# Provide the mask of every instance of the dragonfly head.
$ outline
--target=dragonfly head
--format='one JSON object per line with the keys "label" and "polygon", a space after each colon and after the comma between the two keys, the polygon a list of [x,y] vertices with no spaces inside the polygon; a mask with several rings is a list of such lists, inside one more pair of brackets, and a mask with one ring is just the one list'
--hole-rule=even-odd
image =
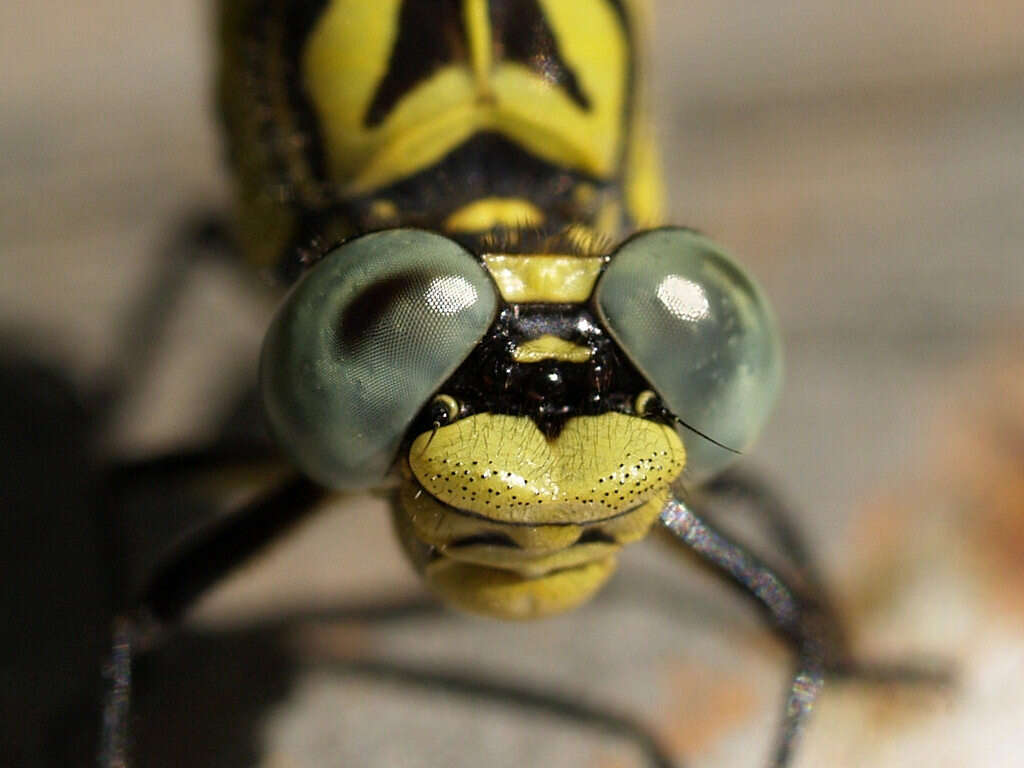
{"label": "dragonfly head", "polygon": [[567,611],[595,593],[614,570],[617,550],[646,534],[684,469],[695,479],[715,473],[752,442],[767,416],[779,386],[781,364],[773,317],[756,285],[710,242],[684,229],[643,232],[607,256],[496,254],[477,256],[439,235],[413,230],[392,230],[356,238],[328,255],[294,289],[268,333],[262,364],[263,393],[272,432],[302,469],[328,486],[354,488],[375,485],[396,468],[401,478],[394,510],[397,529],[408,553],[433,589],[459,608],[509,618],[529,618]]}

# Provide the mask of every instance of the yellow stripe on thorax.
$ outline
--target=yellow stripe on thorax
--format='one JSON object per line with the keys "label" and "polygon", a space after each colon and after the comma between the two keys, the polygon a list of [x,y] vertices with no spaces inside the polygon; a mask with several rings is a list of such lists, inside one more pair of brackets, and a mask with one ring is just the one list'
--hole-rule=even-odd
{"label": "yellow stripe on thorax", "polygon": [[495,60],[486,1],[466,0],[463,9],[471,60],[443,66],[404,95],[379,126],[365,126],[362,120],[389,65],[401,5],[399,0],[333,0],[310,34],[301,62],[302,79],[320,123],[331,178],[348,195],[362,195],[431,166],[479,131],[496,131],[545,161],[608,179],[617,172],[624,138],[623,122],[630,57],[628,42],[610,4],[541,0],[542,9],[558,40],[562,56],[575,73],[591,107],[585,111],[563,90],[516,61]]}
{"label": "yellow stripe on thorax", "polygon": [[443,227],[444,231],[451,234],[464,233],[482,233],[498,228],[510,228],[537,227],[544,223],[545,217],[542,211],[529,201],[519,198],[507,198],[489,197],[472,202],[455,211],[445,220]]}
{"label": "yellow stripe on thorax", "polygon": [[471,62],[479,98],[486,100],[490,94],[490,79],[493,55],[492,48],[492,34],[489,7],[489,0],[465,0],[463,11],[469,46]]}

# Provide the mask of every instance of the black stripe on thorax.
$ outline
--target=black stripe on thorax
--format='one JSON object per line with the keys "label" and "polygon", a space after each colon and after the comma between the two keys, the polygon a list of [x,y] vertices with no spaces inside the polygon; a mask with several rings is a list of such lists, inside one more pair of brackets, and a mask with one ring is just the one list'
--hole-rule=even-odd
{"label": "black stripe on thorax", "polygon": [[[398,28],[387,70],[364,117],[364,125],[369,128],[379,125],[402,98],[443,66],[468,62],[468,41],[463,15],[464,0],[404,0],[397,19]],[[562,56],[557,39],[538,0],[489,0],[494,60],[517,61],[561,89],[584,111],[591,109],[590,100],[581,88],[577,75]],[[626,38],[631,37],[627,16],[621,0],[607,0],[619,18]]]}
{"label": "black stripe on thorax", "polygon": [[364,126],[371,128],[382,123],[401,98],[443,66],[467,61],[467,37],[462,14],[462,0],[404,0],[396,21],[398,28],[386,73],[378,86],[373,99],[364,117]]}
{"label": "black stripe on thorax", "polygon": [[495,58],[519,62],[553,84],[564,89],[571,99],[583,110],[590,111],[590,101],[581,89],[575,72],[563,59],[555,36],[537,0],[490,0]]}

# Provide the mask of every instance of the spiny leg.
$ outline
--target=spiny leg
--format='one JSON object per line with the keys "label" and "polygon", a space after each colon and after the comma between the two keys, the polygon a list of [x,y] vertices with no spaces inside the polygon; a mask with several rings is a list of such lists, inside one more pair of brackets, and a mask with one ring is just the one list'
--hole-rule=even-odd
{"label": "spiny leg", "polygon": [[711,526],[680,501],[673,499],[663,508],[661,521],[681,542],[757,602],[768,614],[775,627],[795,645],[797,653],[797,666],[787,696],[784,718],[770,765],[774,768],[783,768],[789,764],[796,741],[822,687],[831,651],[837,644],[829,634],[834,625],[813,598],[798,593],[761,560]]}

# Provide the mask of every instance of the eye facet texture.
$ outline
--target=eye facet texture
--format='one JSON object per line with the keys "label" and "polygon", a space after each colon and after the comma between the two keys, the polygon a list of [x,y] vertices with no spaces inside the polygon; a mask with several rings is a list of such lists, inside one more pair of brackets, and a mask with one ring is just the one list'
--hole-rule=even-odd
{"label": "eye facet texture", "polygon": [[266,413],[273,435],[307,475],[335,489],[365,487],[378,483],[390,469],[403,436],[416,415],[483,337],[495,317],[497,301],[493,284],[476,259],[456,243],[441,236],[418,230],[393,230],[366,235],[342,245],[319,262],[293,289],[276,315],[264,342],[261,361],[261,389]]}
{"label": "eye facet texture", "polygon": [[[740,452],[750,447],[762,428],[778,395],[782,376],[781,348],[775,318],[765,297],[755,282],[711,241],[688,230],[667,228],[644,233],[626,242],[614,255],[594,294],[598,312],[615,339],[675,415],[714,440]],[[687,474],[698,480],[722,469],[736,455],[687,429],[679,427],[687,452]]]}

